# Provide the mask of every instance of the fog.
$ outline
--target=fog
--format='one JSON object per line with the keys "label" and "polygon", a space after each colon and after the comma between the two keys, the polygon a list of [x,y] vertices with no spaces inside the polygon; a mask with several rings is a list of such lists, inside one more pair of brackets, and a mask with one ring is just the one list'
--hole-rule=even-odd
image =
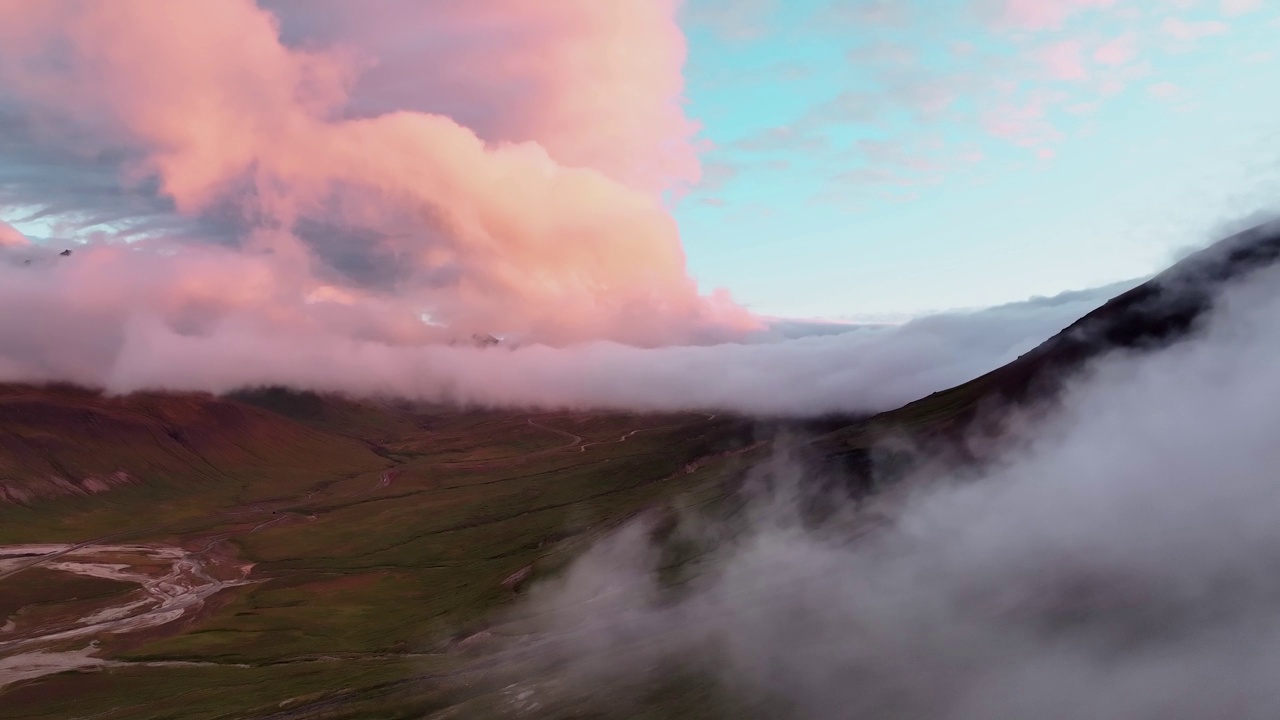
{"label": "fog", "polygon": [[80,248],[69,257],[44,257],[30,263],[0,263],[0,382],[70,381],[118,392],[153,389],[222,393],[248,386],[275,385],[364,396],[381,395],[489,406],[591,407],[649,410],[709,409],[784,415],[882,411],[967,380],[1017,357],[1129,285],[1112,286],[982,310],[923,317],[899,326],[866,326],[780,321],[731,343],[646,348],[601,341],[554,347],[536,344],[479,348],[419,321],[393,304],[298,301],[279,291],[272,275],[251,258],[211,250],[170,255],[104,246]]}
{"label": "fog", "polygon": [[[597,545],[563,575],[534,588],[525,609],[540,620],[544,652],[582,692],[601,681],[626,685],[678,668],[712,676],[727,695],[770,716],[810,718],[1274,718],[1280,710],[1280,560],[1280,404],[1280,291],[1280,273],[1273,268],[1228,291],[1206,325],[1192,339],[1151,355],[1117,354],[1098,361],[1068,389],[1059,407],[981,472],[908,477],[886,495],[861,503],[842,501],[846,511],[821,524],[803,521],[794,500],[815,478],[786,452],[751,474],[745,528],[730,533],[723,524],[686,517],[679,532],[712,547],[690,582],[674,593],[657,582],[659,552],[643,522],[635,522]],[[534,685],[531,695],[548,702],[565,687]]]}

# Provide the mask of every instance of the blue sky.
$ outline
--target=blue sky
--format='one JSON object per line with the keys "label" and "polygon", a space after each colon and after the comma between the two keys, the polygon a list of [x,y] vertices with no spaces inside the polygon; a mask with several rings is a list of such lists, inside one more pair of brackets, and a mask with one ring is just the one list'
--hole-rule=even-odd
{"label": "blue sky", "polygon": [[723,286],[754,311],[771,315],[889,320],[931,310],[989,305],[1141,276],[1157,270],[1188,246],[1206,242],[1240,219],[1270,209],[1277,192],[1280,55],[1273,49],[1280,30],[1280,5],[1264,0],[1026,0],[881,2],[877,0],[690,0],[682,18],[690,46],[686,74],[690,114],[702,124],[704,177],[676,208],[693,273],[708,287]]}

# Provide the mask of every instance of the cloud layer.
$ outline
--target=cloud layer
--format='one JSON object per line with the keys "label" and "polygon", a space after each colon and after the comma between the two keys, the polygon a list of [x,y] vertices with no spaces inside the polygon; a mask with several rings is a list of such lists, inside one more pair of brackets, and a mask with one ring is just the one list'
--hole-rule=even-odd
{"label": "cloud layer", "polygon": [[740,342],[701,346],[636,347],[609,341],[554,347],[540,344],[479,349],[467,343],[450,347],[451,331],[426,325],[391,301],[351,300],[341,288],[327,286],[302,299],[281,289],[278,268],[259,257],[209,247],[166,258],[141,248],[109,245],[83,247],[67,258],[47,257],[28,265],[0,264],[0,381],[70,380],[119,392],[153,388],[222,392],[246,386],[275,384],[364,395],[388,395],[479,404],[648,409],[726,409],[750,413],[802,415],[836,411],[863,412],[883,410],[964,381],[1013,359],[1117,293],[1116,286],[978,311],[926,317],[898,326],[855,326],[774,321],[768,329],[745,335]]}

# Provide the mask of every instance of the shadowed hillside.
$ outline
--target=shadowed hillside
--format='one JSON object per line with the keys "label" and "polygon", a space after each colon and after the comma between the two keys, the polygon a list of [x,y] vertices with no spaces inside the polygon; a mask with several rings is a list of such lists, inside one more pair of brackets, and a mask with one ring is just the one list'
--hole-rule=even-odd
{"label": "shadowed hillside", "polygon": [[199,483],[252,477],[252,472],[328,473],[373,468],[385,463],[361,442],[300,425],[282,416],[236,402],[195,394],[140,394],[111,398],[89,390],[65,386],[37,386],[0,385],[0,501],[27,503],[62,495],[102,493],[114,487],[161,482]]}
{"label": "shadowed hillside", "polygon": [[333,394],[324,394],[275,386],[242,390],[228,394],[227,399],[268,410],[310,427],[374,442],[379,442],[409,435],[420,429],[412,407],[406,407],[407,403],[350,398]]}
{"label": "shadowed hillside", "polygon": [[1116,297],[1014,361],[959,386],[933,394],[863,421],[846,421],[841,428],[830,427],[839,421],[829,420],[809,427],[828,434],[818,445],[829,455],[847,455],[847,466],[866,466],[867,458],[863,450],[887,436],[902,436],[923,444],[940,443],[953,450],[961,447],[964,439],[976,433],[998,435],[1010,410],[1052,401],[1065,383],[1092,360],[1112,351],[1152,351],[1172,344],[1192,333],[1226,286],[1272,264],[1280,257],[1280,224],[1272,223],[1246,230],[1189,256],[1151,280]]}

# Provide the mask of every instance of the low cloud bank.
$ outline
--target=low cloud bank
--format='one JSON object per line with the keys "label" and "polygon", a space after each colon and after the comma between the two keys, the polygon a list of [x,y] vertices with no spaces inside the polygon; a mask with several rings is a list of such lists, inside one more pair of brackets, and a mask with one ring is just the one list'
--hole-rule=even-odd
{"label": "low cloud bank", "polygon": [[881,411],[967,380],[1017,357],[1120,291],[1116,286],[976,311],[921,318],[899,326],[842,326],[780,322],[737,343],[643,348],[607,342],[486,348],[447,344],[448,331],[428,325],[396,304],[315,292],[305,301],[281,292],[274,274],[250,256],[213,250],[167,255],[109,245],[79,249],[68,258],[49,257],[28,265],[0,264],[0,381],[71,381],[119,392],[147,389],[194,390],[220,393],[247,386],[282,385],[297,388],[495,406],[597,407],[649,410],[708,409],[787,415]]}
{"label": "low cloud bank", "polygon": [[[1206,327],[1192,339],[1152,355],[1105,357],[1066,394],[1062,409],[1038,426],[1031,441],[995,463],[978,478],[916,477],[890,495],[817,526],[800,521],[787,492],[804,484],[803,469],[783,461],[757,471],[775,490],[755,498],[747,531],[719,542],[694,579],[676,594],[658,584],[658,554],[643,524],[632,525],[593,549],[561,578],[533,589],[532,601],[545,633],[541,652],[564,663],[558,677],[583,693],[678,668],[711,675],[730,696],[773,717],[1002,719],[1007,718],[1275,718],[1280,708],[1280,514],[1280,404],[1280,272],[1272,268],[1226,294]],[[724,528],[688,522],[686,537],[715,538]],[[534,685],[528,696],[550,703],[553,687]]]}

